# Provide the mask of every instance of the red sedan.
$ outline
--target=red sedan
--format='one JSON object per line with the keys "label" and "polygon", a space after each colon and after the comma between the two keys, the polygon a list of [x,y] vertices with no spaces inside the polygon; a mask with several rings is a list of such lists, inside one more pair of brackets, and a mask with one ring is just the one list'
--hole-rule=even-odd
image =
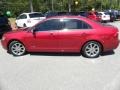
{"label": "red sedan", "polygon": [[98,12],[88,12],[87,18],[88,18],[95,21],[101,22],[101,17]]}
{"label": "red sedan", "polygon": [[118,47],[119,43],[118,34],[118,30],[116,27],[105,25],[98,23],[86,18],[79,16],[55,16],[57,17],[52,17],[44,20],[40,22],[34,26],[30,28],[19,29],[16,31],[11,32],[4,34],[4,35],[1,41],[2,42],[2,46],[15,56],[19,56],[23,55],[27,52],[81,52],[82,55],[89,58],[93,58],[97,57],[103,52],[115,49]]}

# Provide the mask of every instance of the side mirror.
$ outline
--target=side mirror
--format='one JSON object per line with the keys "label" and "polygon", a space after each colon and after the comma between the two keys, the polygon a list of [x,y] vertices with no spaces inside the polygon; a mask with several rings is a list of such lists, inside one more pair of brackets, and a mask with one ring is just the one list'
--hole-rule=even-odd
{"label": "side mirror", "polygon": [[37,30],[38,32],[38,28],[37,27],[33,27],[32,32],[34,36],[36,33]]}

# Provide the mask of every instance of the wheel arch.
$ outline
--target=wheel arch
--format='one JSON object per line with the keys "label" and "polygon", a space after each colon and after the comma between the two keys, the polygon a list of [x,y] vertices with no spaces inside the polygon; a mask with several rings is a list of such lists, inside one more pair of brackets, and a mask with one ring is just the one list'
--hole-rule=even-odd
{"label": "wheel arch", "polygon": [[27,52],[27,50],[26,45],[24,43],[17,39],[12,39],[8,41],[7,46],[7,50],[9,50],[9,44],[13,41],[17,41],[21,43],[25,46]]}
{"label": "wheel arch", "polygon": [[23,27],[27,27],[26,22],[25,24],[24,22]]}
{"label": "wheel arch", "polygon": [[94,41],[100,44],[101,46],[101,52],[105,51],[104,50],[104,47],[102,43],[98,40],[89,40],[83,43],[81,48],[80,49],[80,53],[81,53],[83,48],[85,44],[89,42]]}

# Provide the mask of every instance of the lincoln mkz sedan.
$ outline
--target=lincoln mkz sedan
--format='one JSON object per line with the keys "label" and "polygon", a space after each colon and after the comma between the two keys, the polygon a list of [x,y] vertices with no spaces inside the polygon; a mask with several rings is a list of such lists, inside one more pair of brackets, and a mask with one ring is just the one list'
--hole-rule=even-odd
{"label": "lincoln mkz sedan", "polygon": [[81,16],[56,16],[54,17],[48,18],[40,22],[34,26],[30,28],[27,28],[19,29],[16,31],[9,32],[5,34],[4,35],[1,41],[2,43],[3,48],[4,48],[10,53],[15,56],[19,56],[23,55],[27,52],[67,52],[71,53],[75,52],[79,53],[79,52],[84,56],[88,58],[95,58],[101,55],[102,52],[104,52],[116,49],[118,47],[119,43],[118,34],[118,30],[116,27],[108,25],[104,25],[86,18]]}

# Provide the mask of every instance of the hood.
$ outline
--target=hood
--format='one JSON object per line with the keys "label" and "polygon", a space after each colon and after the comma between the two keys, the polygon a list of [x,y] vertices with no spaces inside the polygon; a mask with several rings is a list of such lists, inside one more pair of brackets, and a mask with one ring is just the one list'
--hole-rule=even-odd
{"label": "hood", "polygon": [[7,36],[5,35],[11,35],[17,37],[15,36],[20,36],[24,35],[27,31],[29,29],[25,28],[21,28],[21,29],[14,30],[6,33],[3,35]]}
{"label": "hood", "polygon": [[24,32],[28,30],[28,28],[19,28],[17,29],[9,32],[6,34],[13,33]]}
{"label": "hood", "polygon": [[28,36],[28,32],[26,28],[26,30],[24,29],[19,29],[17,30],[5,33],[3,36],[10,39],[17,39],[24,38],[27,34]]}
{"label": "hood", "polygon": [[22,31],[20,30],[24,31],[29,29],[29,27],[25,27],[21,28],[18,28],[17,31]]}

